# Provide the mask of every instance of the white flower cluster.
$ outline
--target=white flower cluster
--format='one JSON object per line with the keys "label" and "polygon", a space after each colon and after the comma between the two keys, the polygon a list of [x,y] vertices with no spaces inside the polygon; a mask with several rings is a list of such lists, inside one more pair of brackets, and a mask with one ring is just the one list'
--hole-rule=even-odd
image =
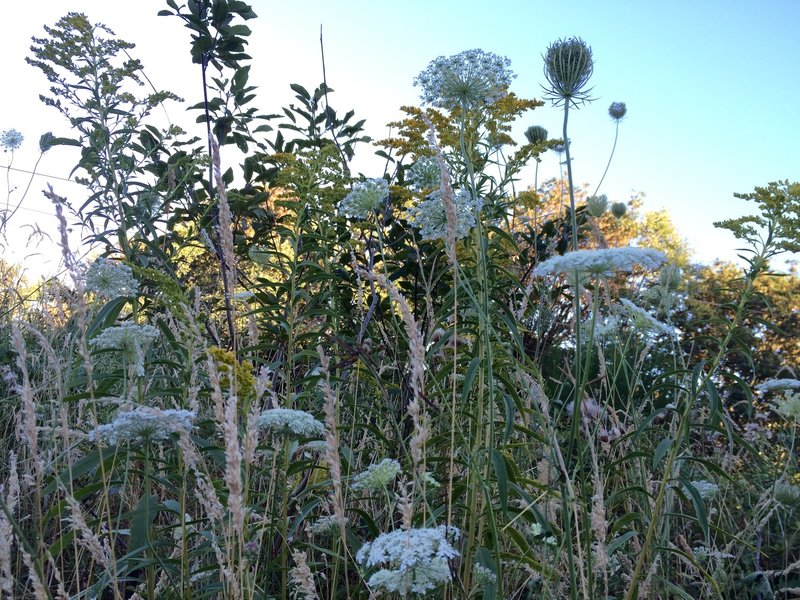
{"label": "white flower cluster", "polygon": [[[319,536],[326,535],[339,534],[339,519],[334,515],[326,515],[318,519],[310,524],[309,528],[312,533]],[[348,520],[345,516],[345,524]]]}
{"label": "white flower cluster", "polygon": [[774,402],[776,411],[786,419],[800,422],[800,392],[790,391],[786,391],[782,396]]}
{"label": "white flower cluster", "polygon": [[675,328],[668,325],[656,319],[645,310],[632,302],[624,298],[620,298],[619,301],[626,314],[636,329],[645,334],[650,333],[656,335],[663,335],[668,337],[675,338],[676,334]]}
{"label": "white flower cluster", "polygon": [[[444,206],[440,190],[436,190],[416,205],[408,210],[408,215],[412,223],[420,229],[421,237],[426,240],[447,239],[447,220]],[[479,198],[473,198],[471,194],[464,190],[454,192],[454,201],[456,208],[457,223],[456,228],[456,238],[461,239],[467,236],[472,228],[477,224],[477,215],[483,207],[483,200]]]}
{"label": "white flower cluster", "polygon": [[136,373],[140,377],[144,375],[144,358],[145,352],[150,343],[158,337],[158,329],[154,326],[125,322],[120,325],[107,328],[95,337],[89,340],[89,344],[98,349],[111,349],[120,351],[128,364],[133,366]]}
{"label": "white flower cluster", "polygon": [[101,296],[111,299],[119,297],[128,297],[137,295],[139,285],[134,277],[131,269],[128,265],[115,261],[110,261],[105,258],[99,258],[87,269],[85,277],[85,286],[87,290]]}
{"label": "white flower cluster", "polygon": [[[541,539],[544,533],[544,528],[540,523],[536,522],[531,527],[531,533],[533,537]],[[541,540],[547,545],[552,546],[557,546],[557,539],[553,536],[547,536]]]}
{"label": "white flower cluster", "polygon": [[510,69],[510,59],[478,49],[471,49],[449,57],[440,56],[431,62],[415,79],[413,84],[422,88],[421,97],[423,102],[439,108],[451,110],[457,107],[470,108],[478,108],[486,104],[491,104],[505,96],[512,80],[515,76]]}
{"label": "white flower cluster", "polygon": [[755,389],[763,393],[777,390],[796,389],[800,389],[800,380],[794,379],[769,379],[755,386]]}
{"label": "white flower cluster", "polygon": [[496,574],[490,569],[478,563],[474,563],[472,571],[475,582],[477,586],[481,587],[495,583],[497,580]]}
{"label": "white flower cluster", "polygon": [[432,190],[439,188],[441,181],[441,171],[438,159],[432,156],[422,156],[410,167],[406,173],[406,180],[415,191]]}
{"label": "white flower cluster", "polygon": [[605,316],[598,314],[592,329],[592,322],[591,317],[582,323],[583,339],[588,340],[591,332],[594,343],[600,343],[608,341],[614,337],[618,332],[620,327],[620,320],[618,316],[614,315]]}
{"label": "white flower cluster", "polygon": [[452,579],[448,561],[459,556],[459,552],[452,546],[451,541],[457,539],[461,533],[454,527],[440,526],[436,528],[419,528],[407,530],[399,530],[382,534],[372,542],[365,543],[358,552],[356,557],[358,561],[367,567],[382,567],[367,580],[369,587],[391,593],[398,592],[402,598],[412,594],[423,594]]}
{"label": "white flower cluster", "polygon": [[354,476],[352,487],[355,490],[377,491],[383,489],[390,485],[401,472],[401,467],[398,461],[386,458],[375,464],[371,464],[366,470]]}
{"label": "white flower cluster", "polygon": [[191,411],[179,409],[170,409],[164,410],[143,406],[137,406],[130,409],[120,410],[112,422],[98,426],[96,430],[89,433],[88,437],[90,441],[101,440],[112,446],[127,442],[134,442],[155,441],[168,439],[172,433],[189,432],[192,428],[196,413]]}
{"label": "white flower cluster", "polygon": [[280,433],[284,433],[300,437],[312,437],[324,434],[324,425],[310,414],[304,411],[280,408],[275,408],[266,410],[261,414],[258,421],[260,427],[270,429]]}
{"label": "white flower cluster", "polygon": [[691,484],[697,491],[702,499],[711,499],[715,497],[719,491],[719,487],[716,483],[704,480],[699,480],[697,481],[692,481]]}
{"label": "white flower cluster", "polygon": [[542,276],[546,275],[583,273],[609,276],[616,272],[631,272],[636,265],[648,270],[654,270],[660,268],[668,259],[663,252],[654,249],[633,247],[615,248],[571,251],[561,256],[554,256],[538,264],[533,271],[534,275]]}
{"label": "white flower cluster", "polygon": [[7,150],[13,151],[19,148],[24,140],[24,136],[18,131],[14,129],[8,129],[0,133],[0,145]]}
{"label": "white flower cluster", "polygon": [[231,298],[235,301],[243,302],[247,302],[253,299],[255,295],[252,291],[244,290],[246,291],[241,291],[231,294]]}
{"label": "white flower cluster", "polygon": [[709,559],[719,559],[717,560],[733,558],[733,554],[725,553],[710,549],[705,546],[697,546],[691,550],[698,561],[705,561]]}
{"label": "white flower cluster", "polygon": [[389,195],[389,184],[385,179],[381,178],[369,179],[355,184],[352,190],[344,199],[340,201],[338,209],[339,213],[349,218],[360,219],[366,219],[371,216],[374,211],[380,208]]}
{"label": "white flower cluster", "polygon": [[786,481],[776,481],[774,488],[774,496],[777,501],[787,506],[793,506],[800,503],[800,486],[791,484]]}

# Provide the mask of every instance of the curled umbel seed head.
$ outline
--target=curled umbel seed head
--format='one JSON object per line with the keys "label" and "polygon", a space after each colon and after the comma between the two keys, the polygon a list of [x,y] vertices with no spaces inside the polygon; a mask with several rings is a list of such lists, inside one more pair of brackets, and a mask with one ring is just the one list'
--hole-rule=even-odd
{"label": "curled umbel seed head", "polygon": [[608,110],[609,114],[614,121],[619,121],[626,115],[627,111],[626,104],[623,102],[613,102],[610,106]]}
{"label": "curled umbel seed head", "polygon": [[541,143],[547,140],[548,132],[544,127],[540,126],[530,126],[525,132],[525,136],[529,144]]}
{"label": "curled umbel seed head", "polygon": [[606,195],[597,195],[589,197],[586,204],[588,213],[595,218],[602,216],[606,212],[609,203]]}
{"label": "curled umbel seed head", "polygon": [[546,90],[556,104],[568,101],[574,105],[587,100],[589,91],[584,89],[593,72],[593,60],[591,48],[581,39],[575,37],[556,41],[547,50],[544,56],[544,74],[549,84]]}

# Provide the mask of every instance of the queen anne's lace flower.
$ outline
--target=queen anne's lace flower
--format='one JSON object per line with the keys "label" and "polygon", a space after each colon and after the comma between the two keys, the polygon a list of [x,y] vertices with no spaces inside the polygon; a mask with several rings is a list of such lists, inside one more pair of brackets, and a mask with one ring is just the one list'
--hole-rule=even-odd
{"label": "queen anne's lace flower", "polygon": [[635,328],[643,333],[648,333],[658,335],[664,335],[672,338],[676,337],[676,332],[674,328],[660,321],[655,318],[642,308],[625,298],[621,298],[619,301],[625,312]]}
{"label": "queen anne's lace flower", "polygon": [[781,480],[776,482],[774,488],[774,496],[777,501],[788,506],[793,506],[800,503],[800,486],[792,484],[786,481]]}
{"label": "queen anne's lace flower", "polygon": [[755,386],[755,389],[763,393],[777,390],[796,389],[800,389],[800,380],[794,379],[769,379]]}
{"label": "queen anne's lace flower", "polygon": [[691,484],[697,491],[702,499],[710,499],[716,496],[719,490],[719,486],[716,483],[704,480],[699,480],[697,481],[692,481]]}
{"label": "queen anne's lace flower", "polygon": [[369,179],[355,184],[351,192],[340,202],[338,207],[339,213],[350,218],[361,219],[366,219],[385,202],[389,195],[389,186],[387,181],[381,177],[377,179]]}
{"label": "queen anne's lace flower", "polygon": [[436,528],[421,528],[395,531],[382,534],[372,542],[365,543],[358,552],[356,557],[358,561],[367,567],[382,567],[367,580],[370,587],[392,593],[399,593],[402,598],[412,594],[424,594],[444,583],[452,580],[448,560],[459,556],[459,552],[452,546],[451,541],[458,538],[461,532],[455,527],[440,526]]}
{"label": "queen anne's lace flower", "polygon": [[457,107],[470,108],[478,108],[486,104],[492,104],[506,94],[512,80],[515,76],[510,69],[510,59],[478,49],[471,49],[449,57],[441,56],[432,61],[415,79],[413,84],[422,88],[421,97],[423,102],[439,108],[451,110]]}
{"label": "queen anne's lace flower", "polygon": [[591,337],[595,343],[602,343],[608,341],[619,332],[620,324],[620,320],[618,316],[614,315],[604,316],[598,315],[593,325],[591,317],[582,323],[583,338],[587,340]]}
{"label": "queen anne's lace flower", "polygon": [[385,488],[394,481],[401,471],[401,466],[397,460],[385,458],[378,463],[372,464],[364,471],[354,476],[352,487],[356,490],[377,491]]}
{"label": "queen anne's lace flower", "polygon": [[310,414],[304,411],[280,408],[275,408],[264,411],[259,418],[259,425],[263,428],[267,428],[276,432],[289,434],[300,437],[312,437],[324,434],[324,425]]}
{"label": "queen anne's lace flower", "polygon": [[129,297],[137,294],[139,287],[138,283],[133,276],[131,268],[126,264],[114,261],[110,261],[105,258],[99,258],[86,270],[85,285],[87,290],[106,298]]}
{"label": "queen anne's lace flower", "polygon": [[143,406],[137,406],[130,409],[120,410],[112,422],[98,426],[96,430],[89,433],[88,438],[92,441],[101,440],[112,446],[127,442],[155,441],[168,439],[172,433],[190,432],[196,413],[186,410],[170,409],[164,410]]}
{"label": "queen anne's lace flower", "polygon": [[120,351],[127,363],[133,367],[136,374],[140,377],[144,375],[144,358],[145,352],[150,343],[158,337],[158,328],[148,325],[140,325],[129,321],[117,326],[106,328],[94,338],[89,340],[89,344],[98,349],[108,349]]}
{"label": "queen anne's lace flower", "polygon": [[735,556],[729,553],[725,553],[711,549],[705,546],[697,546],[692,549],[693,554],[698,561],[705,561],[711,559],[727,559],[732,558]]}
{"label": "queen anne's lace flower", "polygon": [[654,249],[633,247],[616,248],[572,251],[560,256],[554,256],[538,264],[533,271],[534,275],[542,276],[546,275],[583,273],[609,276],[616,272],[631,272],[636,265],[648,270],[656,270],[666,262],[667,258],[663,252]]}
{"label": "queen anne's lace flower", "polygon": [[787,419],[800,422],[800,392],[790,391],[786,391],[779,399],[775,400],[775,408],[777,412]]}
{"label": "queen anne's lace flower", "polygon": [[21,145],[24,138],[20,132],[14,129],[7,130],[4,130],[0,135],[0,145],[7,150],[11,150],[12,151],[18,149]]}
{"label": "queen anne's lace flower", "polygon": [[410,167],[406,173],[406,179],[413,189],[418,191],[427,190],[433,190],[439,188],[441,181],[441,168],[436,157],[428,156],[422,156]]}
{"label": "queen anne's lace flower", "polygon": [[[338,534],[340,526],[339,519],[334,515],[327,515],[321,517],[312,523],[309,528],[312,533],[320,536]],[[347,518],[345,518],[345,523],[347,523]]]}
{"label": "queen anne's lace flower", "polygon": [[492,570],[478,563],[473,563],[473,574],[476,585],[480,587],[493,584],[497,581],[497,576]]}
{"label": "queen anne's lace flower", "polygon": [[[408,214],[413,224],[420,228],[421,237],[427,240],[446,239],[447,233],[447,219],[440,189],[430,194],[415,206],[409,209]],[[464,190],[458,190],[454,195],[457,216],[456,239],[461,239],[467,236],[469,232],[477,223],[477,213],[483,208],[483,200],[479,198],[473,198],[471,194]]]}

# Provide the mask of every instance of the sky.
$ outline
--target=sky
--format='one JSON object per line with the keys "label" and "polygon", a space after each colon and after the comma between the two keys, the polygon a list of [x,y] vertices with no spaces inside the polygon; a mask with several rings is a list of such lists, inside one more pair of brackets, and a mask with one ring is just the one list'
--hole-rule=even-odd
{"label": "sky", "polygon": [[[715,229],[712,222],[749,213],[750,205],[732,195],[778,180],[800,181],[800,78],[797,71],[800,54],[800,2],[793,0],[676,0],[672,1],[516,0],[408,0],[398,3],[357,0],[305,0],[285,1],[250,0],[258,18],[247,23],[253,31],[248,50],[252,58],[251,83],[258,86],[258,107],[270,114],[292,101],[291,82],[313,89],[322,81],[319,32],[322,28],[331,105],[340,113],[353,108],[373,139],[388,137],[388,123],[401,117],[400,105],[419,104],[419,93],[412,81],[432,59],[476,47],[508,57],[517,76],[510,89],[522,98],[543,98],[542,55],[554,40],[578,35],[591,46],[595,62],[591,84],[594,101],[570,113],[569,133],[575,182],[588,184],[593,191],[605,168],[614,137],[614,125],[606,113],[611,102],[624,101],[628,107],[611,167],[600,191],[612,201],[627,201],[634,193],[644,193],[644,210],[667,210],[699,263],[719,258],[735,260],[737,242],[728,231]],[[37,99],[48,87],[43,74],[25,63],[31,39],[69,11],[82,12],[137,46],[132,55],[142,60],[148,78],[160,89],[169,89],[193,104],[201,98],[199,66],[190,63],[189,33],[175,17],[156,17],[166,0],[37,0],[32,4],[11,3],[0,21],[0,80],[5,83],[0,99],[0,131],[13,128],[25,135],[23,146],[14,154],[12,167],[31,171],[38,157],[38,138],[46,131],[69,136],[66,120]],[[26,242],[35,228],[57,240],[55,216],[41,191],[49,181],[57,193],[79,205],[86,194],[82,186],[66,181],[75,158],[58,147],[44,156],[36,169],[49,177],[35,176],[23,199],[29,175],[7,169],[11,154],[0,155],[0,202],[13,206],[23,201],[8,227],[2,258],[22,263],[33,277],[58,272],[60,253],[52,244]],[[511,134],[522,143],[527,126],[543,125],[553,137],[561,137],[563,111],[548,104],[522,116]],[[371,158],[373,150],[362,146],[354,168],[369,177],[380,176],[383,163]],[[552,152],[542,157],[539,180],[559,174],[559,158]],[[170,117],[187,128],[197,127],[181,105],[169,105]],[[517,190],[533,186],[533,168],[523,171]],[[79,246],[80,232],[74,229],[72,245]]]}

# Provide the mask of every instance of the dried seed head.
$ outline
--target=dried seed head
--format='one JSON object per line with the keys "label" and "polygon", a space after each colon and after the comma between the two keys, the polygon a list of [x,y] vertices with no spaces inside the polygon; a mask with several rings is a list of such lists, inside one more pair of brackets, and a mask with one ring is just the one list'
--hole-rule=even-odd
{"label": "dried seed head", "polygon": [[602,216],[608,208],[608,200],[606,195],[601,195],[597,196],[592,196],[587,199],[587,212],[592,216],[596,218]]}
{"label": "dried seed head", "polygon": [[589,91],[584,89],[593,72],[593,61],[591,48],[581,39],[575,37],[556,41],[547,50],[544,57],[545,64],[544,73],[550,87],[545,89],[557,105],[563,102],[569,102],[574,105],[587,100]]}

